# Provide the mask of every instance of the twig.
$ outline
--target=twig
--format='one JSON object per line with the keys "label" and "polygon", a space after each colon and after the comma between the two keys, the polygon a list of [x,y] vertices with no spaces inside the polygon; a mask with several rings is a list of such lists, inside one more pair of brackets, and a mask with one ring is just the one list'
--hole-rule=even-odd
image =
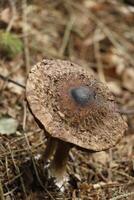
{"label": "twig", "polygon": [[26,126],[27,112],[27,108],[26,103],[27,102],[23,101],[23,109],[24,107],[23,111],[24,109],[23,118],[23,130],[26,131]]}
{"label": "twig", "polygon": [[129,115],[134,115],[134,109],[128,109],[130,110],[125,109],[127,110],[121,109],[119,109],[118,112],[122,114]]}
{"label": "twig", "polygon": [[9,181],[9,169],[8,171],[9,168],[8,163],[8,159],[6,155],[5,157],[5,161],[6,173]]}
{"label": "twig", "polygon": [[2,184],[0,179],[0,198],[1,200],[5,200],[4,195]]}
{"label": "twig", "polygon": [[30,67],[30,54],[28,44],[28,39],[27,34],[28,36],[27,29],[27,11],[26,13],[27,7],[27,0],[22,0],[22,6],[23,16],[22,14],[23,20],[23,35],[26,35],[26,37],[23,37],[24,45],[24,53],[25,61],[26,69],[26,73],[28,74]]}
{"label": "twig", "polygon": [[16,10],[15,1],[13,0],[9,0],[10,5],[12,10],[12,17],[10,21],[6,30],[7,32],[11,32],[10,31],[16,18]]}
{"label": "twig", "polygon": [[11,195],[9,196],[13,195],[13,192],[17,190],[17,188],[16,186],[13,190],[9,191],[6,193],[4,193],[4,196],[8,196]]}
{"label": "twig", "polygon": [[130,193],[123,194],[109,199],[112,200],[121,200],[119,199],[123,200],[122,199],[127,197],[132,196],[134,195],[134,192],[130,192]]}
{"label": "twig", "polygon": [[95,33],[94,34],[94,50],[97,63],[98,74],[100,79],[102,82],[106,82],[104,74],[104,72],[101,59],[100,51],[100,47],[99,42],[96,38],[97,38],[100,32],[100,30],[96,29]]}
{"label": "twig", "polygon": [[116,182],[106,182],[108,183],[103,182],[99,182],[97,183],[92,185],[93,189],[98,189],[103,188],[112,187],[115,186],[113,187],[117,186],[115,187],[120,187],[120,184]]}
{"label": "twig", "polygon": [[69,23],[68,21],[64,34],[63,39],[63,41],[59,51],[59,56],[62,56],[63,55],[68,43],[72,28],[74,24],[75,20],[75,18],[74,17],[70,17]]}
{"label": "twig", "polygon": [[112,181],[112,165],[111,167],[113,159],[113,154],[112,149],[109,149],[109,156],[108,165],[109,163],[108,170],[108,180],[111,181]]}
{"label": "twig", "polygon": [[21,173],[17,175],[5,183],[5,185],[7,185],[12,183],[16,180],[21,178],[20,177],[22,176],[22,173]]}
{"label": "twig", "polygon": [[25,86],[11,79],[0,74],[0,78],[5,81],[10,82],[24,89],[25,89]]}

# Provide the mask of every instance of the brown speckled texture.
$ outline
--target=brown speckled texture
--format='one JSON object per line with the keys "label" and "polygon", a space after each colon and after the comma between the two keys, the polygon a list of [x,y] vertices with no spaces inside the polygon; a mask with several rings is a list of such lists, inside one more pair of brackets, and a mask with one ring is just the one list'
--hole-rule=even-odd
{"label": "brown speckled texture", "polygon": [[[107,87],[96,79],[91,71],[71,62],[67,61],[55,60],[43,60],[32,68],[27,81],[26,92],[27,99],[29,103],[31,109],[36,118],[41,122],[45,129],[51,136],[71,143],[83,148],[95,151],[99,151],[110,148],[116,144],[122,136],[124,131],[127,126],[120,114],[116,112],[116,106],[113,97]],[[88,105],[84,106],[77,105],[73,100],[69,92],[70,88],[82,86],[89,88],[95,92],[95,100]]]}

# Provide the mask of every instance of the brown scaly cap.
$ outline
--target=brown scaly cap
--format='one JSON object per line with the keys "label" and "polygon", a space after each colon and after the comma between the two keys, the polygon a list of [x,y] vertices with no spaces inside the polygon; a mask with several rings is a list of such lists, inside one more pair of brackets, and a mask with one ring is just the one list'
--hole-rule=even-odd
{"label": "brown scaly cap", "polygon": [[95,151],[99,151],[110,148],[115,145],[122,136],[124,131],[128,127],[118,112],[116,112],[116,106],[113,97],[106,86],[95,78],[92,72],[76,64],[72,63],[68,61],[54,60],[43,60],[42,62],[38,63],[32,68],[27,81],[26,92],[27,99],[30,106],[31,110],[35,117],[39,120],[46,130],[51,136],[76,145],[83,148]]}

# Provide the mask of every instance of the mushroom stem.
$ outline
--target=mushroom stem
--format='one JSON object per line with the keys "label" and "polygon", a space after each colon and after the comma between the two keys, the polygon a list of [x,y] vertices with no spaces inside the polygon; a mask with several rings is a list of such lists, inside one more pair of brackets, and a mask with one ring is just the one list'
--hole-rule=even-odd
{"label": "mushroom stem", "polygon": [[54,153],[55,153],[57,145],[57,140],[51,137],[49,138],[48,138],[45,151],[43,156],[44,160],[44,165],[45,165],[47,161],[51,158],[51,155],[52,157]]}
{"label": "mushroom stem", "polygon": [[66,165],[68,158],[69,151],[71,147],[71,145],[70,144],[63,141],[59,140],[57,144],[57,148],[52,162],[51,165],[50,170],[51,172],[51,176],[56,178],[57,181],[64,181],[64,177],[66,170]]}

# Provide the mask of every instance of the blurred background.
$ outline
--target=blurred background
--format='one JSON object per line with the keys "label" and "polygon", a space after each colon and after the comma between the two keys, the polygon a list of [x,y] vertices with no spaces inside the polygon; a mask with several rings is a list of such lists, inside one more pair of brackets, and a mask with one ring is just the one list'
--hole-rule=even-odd
{"label": "blurred background", "polygon": [[[0,200],[19,200],[24,199],[28,200],[41,199],[46,199],[99,200],[134,199],[134,96],[134,0],[40,0],[0,0]],[[121,111],[128,124],[128,130],[120,143],[110,151],[98,153],[89,156],[89,154],[75,149],[71,150],[68,167],[68,173],[70,177],[70,181],[64,192],[57,191],[57,189],[48,184],[43,189],[41,183],[42,179],[41,162],[37,157],[44,151],[46,138],[43,133],[37,126],[26,107],[25,96],[25,84],[29,70],[35,64],[44,58],[53,58],[68,59],[83,66],[90,68],[96,73],[101,81],[106,82],[111,91],[114,95]]]}

